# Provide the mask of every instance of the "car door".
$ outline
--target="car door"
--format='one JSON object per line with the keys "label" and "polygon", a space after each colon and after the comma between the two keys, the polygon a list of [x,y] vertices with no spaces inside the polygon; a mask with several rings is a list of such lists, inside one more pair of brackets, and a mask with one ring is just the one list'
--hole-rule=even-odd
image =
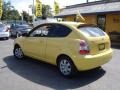
{"label": "car door", "polygon": [[45,56],[46,41],[46,38],[44,38],[44,33],[47,34],[45,33],[47,32],[43,32],[45,28],[46,25],[41,25],[37,27],[30,32],[28,37],[25,37],[23,45],[24,46],[24,50],[25,54],[29,56],[37,59],[41,59],[44,60]]}
{"label": "car door", "polygon": [[67,46],[67,41],[68,41],[66,37],[68,36],[66,35],[69,35],[71,31],[72,30],[67,27],[63,25],[59,24],[53,24],[52,28],[50,29],[47,37],[47,41],[46,54],[46,60],[49,60],[47,62],[51,63],[52,64],[56,64],[56,58],[60,53],[61,51],[65,49],[66,46],[67,48],[66,44]]}

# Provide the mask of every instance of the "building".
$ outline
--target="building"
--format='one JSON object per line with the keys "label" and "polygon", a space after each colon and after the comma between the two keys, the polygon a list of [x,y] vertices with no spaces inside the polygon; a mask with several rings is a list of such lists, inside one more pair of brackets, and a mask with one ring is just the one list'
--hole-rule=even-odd
{"label": "building", "polygon": [[99,26],[97,27],[99,27],[108,33],[119,33],[120,35],[120,0],[101,0],[103,1],[88,2],[89,3],[78,4],[76,5],[66,6],[66,8],[62,9],[60,13],[54,17],[59,18],[61,18],[66,21],[75,21],[76,19],[76,14],[78,11],[82,14],[85,19],[85,22],[89,24],[95,24]]}

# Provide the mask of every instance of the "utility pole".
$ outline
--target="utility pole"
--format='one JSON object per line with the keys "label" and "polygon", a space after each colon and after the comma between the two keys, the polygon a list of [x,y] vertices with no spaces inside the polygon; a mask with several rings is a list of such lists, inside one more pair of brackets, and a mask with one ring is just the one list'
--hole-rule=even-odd
{"label": "utility pole", "polygon": [[22,11],[21,16],[22,22],[23,20],[23,13]]}
{"label": "utility pole", "polygon": [[90,1],[88,0],[85,2],[88,3]]}
{"label": "utility pole", "polygon": [[33,18],[33,22],[34,20],[34,11],[35,13],[34,4],[34,0],[33,1],[32,12]]}

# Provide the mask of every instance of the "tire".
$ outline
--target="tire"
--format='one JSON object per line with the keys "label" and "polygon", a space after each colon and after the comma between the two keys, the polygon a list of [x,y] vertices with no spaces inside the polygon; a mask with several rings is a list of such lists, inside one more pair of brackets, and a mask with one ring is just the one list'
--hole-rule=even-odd
{"label": "tire", "polygon": [[60,72],[63,76],[67,77],[71,77],[75,75],[76,75],[77,70],[71,59],[68,57],[63,56],[65,57],[60,57],[58,60],[58,61],[57,65]]}
{"label": "tire", "polygon": [[17,31],[16,36],[17,39],[19,37],[19,33]]}
{"label": "tire", "polygon": [[16,38],[20,37],[21,35],[22,37],[22,33],[21,32],[17,32],[16,34]]}
{"label": "tire", "polygon": [[9,39],[9,37],[5,37],[2,39],[7,40]]}
{"label": "tire", "polygon": [[94,70],[99,70],[103,68],[100,66],[93,69]]}
{"label": "tire", "polygon": [[10,38],[8,37],[4,38],[7,40]]}
{"label": "tire", "polygon": [[14,56],[18,59],[23,59],[24,57],[23,51],[22,50],[19,46],[15,46],[13,52]]}

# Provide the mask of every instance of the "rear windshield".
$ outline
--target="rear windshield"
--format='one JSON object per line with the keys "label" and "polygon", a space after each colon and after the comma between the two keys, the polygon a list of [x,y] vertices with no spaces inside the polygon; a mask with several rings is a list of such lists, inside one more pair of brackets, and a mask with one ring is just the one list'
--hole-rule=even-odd
{"label": "rear windshield", "polygon": [[2,24],[0,24],[0,28],[3,28],[5,26]]}
{"label": "rear windshield", "polygon": [[0,31],[4,31],[5,30],[5,26],[2,24],[0,24]]}
{"label": "rear windshield", "polygon": [[105,34],[105,32],[99,28],[97,27],[85,26],[87,27],[79,27],[79,30],[85,35],[91,37],[95,37],[104,36]]}

